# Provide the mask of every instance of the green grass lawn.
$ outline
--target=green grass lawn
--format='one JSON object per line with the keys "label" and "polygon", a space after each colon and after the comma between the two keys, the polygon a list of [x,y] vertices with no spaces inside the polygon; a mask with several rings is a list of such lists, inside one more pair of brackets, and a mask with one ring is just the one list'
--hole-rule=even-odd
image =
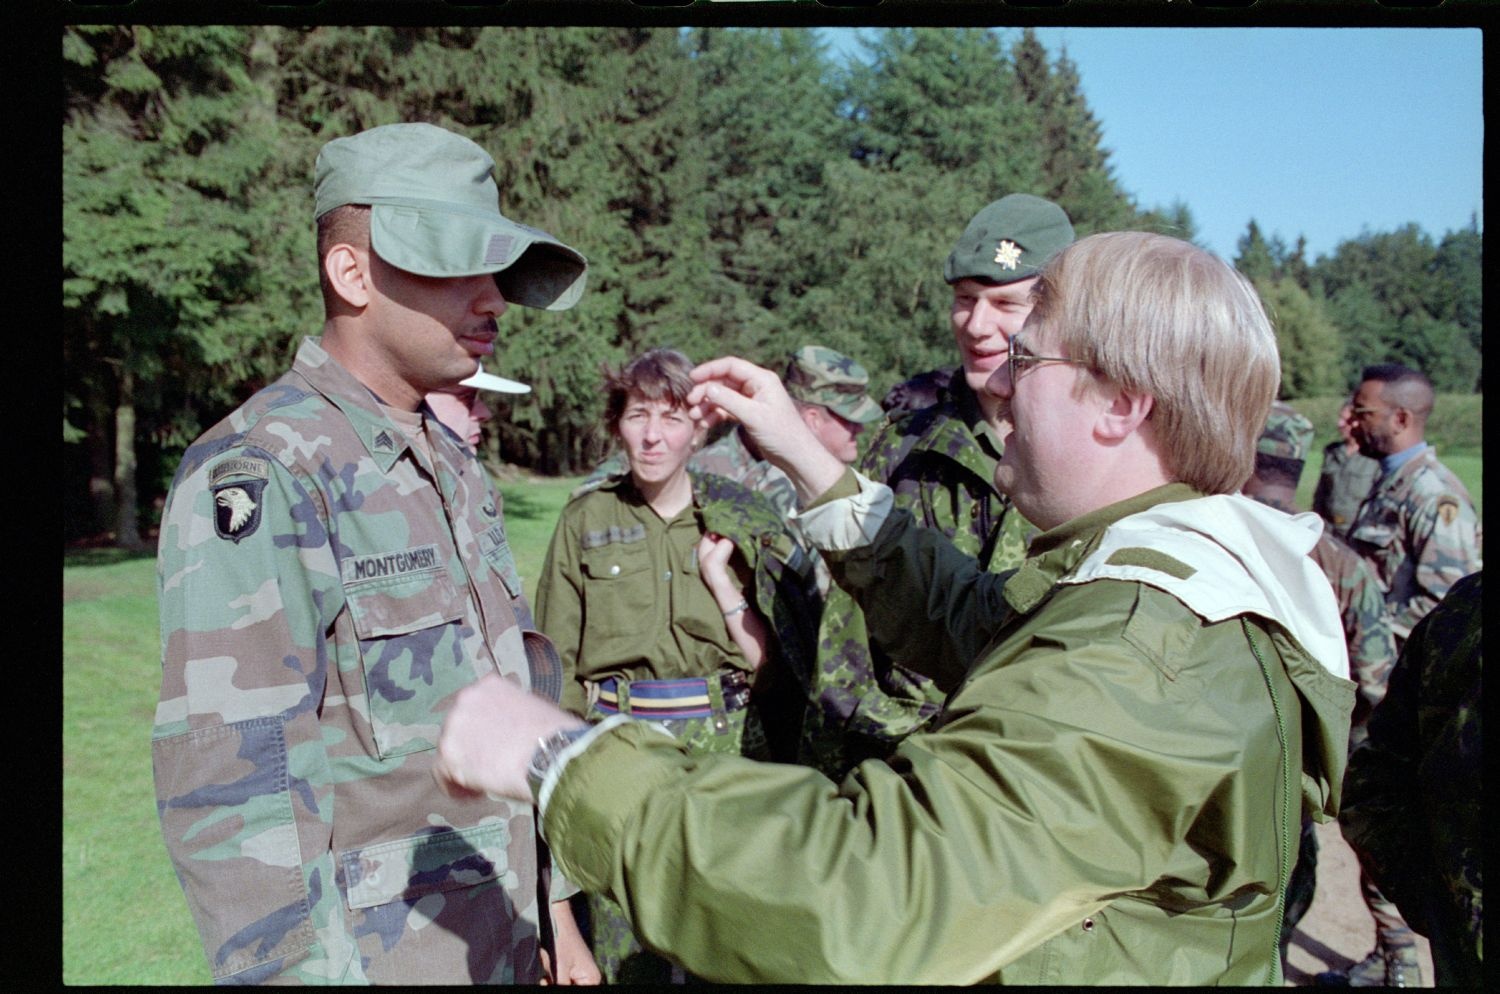
{"label": "green grass lawn", "polygon": [[[65,554],[63,581],[64,726],[63,733],[63,981],[68,984],[203,984],[211,979],[197,935],[161,839],[155,811],[150,758],[150,736],[160,677],[153,557],[102,551]],[[501,485],[509,536],[529,595],[533,594],[556,518],[577,479],[538,479]],[[1480,453],[1444,453],[1444,461],[1463,479],[1478,505],[1482,497]],[[1298,503],[1307,507],[1322,457],[1315,455],[1304,472]]]}

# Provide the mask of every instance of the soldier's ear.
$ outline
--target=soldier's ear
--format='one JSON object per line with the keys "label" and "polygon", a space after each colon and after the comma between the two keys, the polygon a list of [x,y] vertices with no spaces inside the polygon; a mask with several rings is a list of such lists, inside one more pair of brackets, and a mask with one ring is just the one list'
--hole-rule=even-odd
{"label": "soldier's ear", "polygon": [[325,274],[334,293],[352,308],[363,308],[369,303],[371,290],[369,272],[370,254],[345,243],[340,243],[331,247],[324,257],[323,262]]}

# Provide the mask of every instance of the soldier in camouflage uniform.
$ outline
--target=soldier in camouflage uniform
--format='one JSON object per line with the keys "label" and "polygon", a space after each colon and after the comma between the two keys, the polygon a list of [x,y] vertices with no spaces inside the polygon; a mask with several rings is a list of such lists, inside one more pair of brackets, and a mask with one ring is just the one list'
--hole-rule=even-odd
{"label": "soldier in camouflage uniform", "polygon": [[[960,550],[976,558],[983,569],[996,573],[1020,565],[1034,530],[995,488],[994,473],[1008,429],[999,400],[983,390],[986,380],[1007,357],[1009,338],[1019,330],[1031,308],[1029,293],[1042,263],[1073,240],[1073,230],[1064,210],[1044,199],[1013,193],[987,205],[969,221],[944,266],[943,277],[954,290],[950,320],[963,371],[940,387],[941,375],[925,374],[895,398],[898,405],[923,392],[936,391],[936,403],[889,419],[871,443],[859,467],[862,474],[892,487],[897,507],[911,511],[919,524],[940,530]],[[835,778],[866,757],[881,755],[937,711],[943,697],[929,681],[892,662],[879,646],[870,643],[864,619],[852,597],[837,587],[829,592],[819,636],[819,654],[804,737],[803,760]]]}
{"label": "soldier in camouflage uniform", "polygon": [[[1362,741],[1371,711],[1385,694],[1387,678],[1397,656],[1380,587],[1371,569],[1350,546],[1325,528],[1309,555],[1328,578],[1336,596],[1349,655],[1350,673],[1359,687],[1351,723],[1350,748]],[[1290,514],[1297,514],[1294,497],[1314,434],[1313,424],[1285,402],[1275,400],[1259,438],[1253,474],[1242,489],[1245,495]],[[1362,895],[1376,924],[1378,946],[1404,965],[1416,963],[1414,938],[1396,907],[1385,898],[1367,876],[1361,876]],[[1310,819],[1304,821],[1298,860],[1290,881],[1282,934],[1283,956],[1293,929],[1311,903],[1316,881],[1317,842]]]}
{"label": "soldier in camouflage uniform", "polygon": [[1351,754],[1345,780],[1340,826],[1365,867],[1430,942],[1437,985],[1480,988],[1484,981],[1482,962],[1482,852],[1481,824],[1482,764],[1482,573],[1477,572],[1453,584],[1444,598],[1413,630],[1390,677],[1387,695],[1370,720],[1367,739]]}
{"label": "soldier in camouflage uniform", "polygon": [[1353,402],[1354,432],[1363,453],[1380,460],[1381,473],[1348,532],[1351,545],[1372,564],[1384,590],[1387,609],[1399,647],[1416,623],[1440,600],[1455,581],[1482,568],[1477,514],[1467,490],[1424,440],[1425,424],[1433,406],[1434,392],[1425,374],[1395,363],[1366,367]]}
{"label": "soldier in camouflage uniform", "polygon": [[[556,650],[534,628],[507,538],[499,498],[470,451],[421,404],[424,393],[458,384],[494,347],[498,316],[512,303],[557,311],[572,306],[584,290],[586,260],[548,235],[501,216],[490,156],[473,142],[428,124],[384,126],[326,144],[317,159],[315,206],[326,316],[322,337],[303,341],[291,370],[206,432],[185,453],[164,509],[157,566],[163,669],[152,743],[157,805],[165,840],[217,982],[396,983],[539,982],[551,922],[531,807],[477,796],[451,799],[431,776],[438,731],[455,692],[493,671],[555,698],[561,687]],[[587,950],[561,901],[559,968],[576,978]]]}
{"label": "soldier in camouflage uniform", "polygon": [[[561,706],[596,723],[617,715],[661,722],[696,752],[790,758],[796,731],[785,727],[808,667],[817,614],[808,561],[785,527],[784,517],[762,495],[727,479],[687,469],[697,428],[685,409],[692,363],[679,352],[655,348],[607,378],[606,424],[627,455],[628,471],[579,487],[560,515],[538,585],[538,619],[560,648],[564,685]],[[593,950],[606,982],[684,982],[682,971],[641,947],[618,904],[599,895],[589,895]]]}
{"label": "soldier in camouflage uniform", "polygon": [[[1459,578],[1481,568],[1477,516],[1465,487],[1436,457],[1424,440],[1425,424],[1435,397],[1430,383],[1422,373],[1398,364],[1367,366],[1351,406],[1352,430],[1363,454],[1379,460],[1380,474],[1348,531],[1350,543],[1371,565],[1383,590],[1386,613],[1398,646]],[[1334,971],[1319,977],[1324,984],[1346,982],[1354,986],[1419,985],[1420,971],[1411,933],[1385,929],[1392,915],[1378,916],[1376,948],[1360,963],[1345,971]],[[1367,872],[1361,875],[1367,895],[1376,887]]]}
{"label": "soldier in camouflage uniform", "polygon": [[1341,537],[1345,537],[1362,503],[1369,493],[1380,471],[1379,461],[1361,453],[1353,432],[1352,403],[1346,403],[1340,409],[1337,425],[1340,438],[1324,448],[1321,471],[1312,499],[1312,510],[1323,517],[1328,528]]}

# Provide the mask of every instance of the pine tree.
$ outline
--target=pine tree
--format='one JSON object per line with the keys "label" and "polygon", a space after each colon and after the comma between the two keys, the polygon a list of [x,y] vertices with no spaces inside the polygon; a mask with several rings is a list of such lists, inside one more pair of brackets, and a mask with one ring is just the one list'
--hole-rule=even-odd
{"label": "pine tree", "polygon": [[1139,214],[1116,180],[1103,141],[1102,129],[1087,104],[1077,66],[1064,51],[1049,65],[1046,52],[1032,29],[1026,28],[1011,49],[1019,92],[1028,106],[1035,112],[1042,159],[1043,187],[1035,192],[1065,208],[1079,235],[1138,226]]}
{"label": "pine tree", "polygon": [[1247,278],[1259,284],[1273,282],[1281,276],[1279,262],[1275,255],[1271,244],[1264,237],[1256,221],[1252,218],[1248,224],[1246,232],[1237,242],[1237,252],[1234,262],[1235,268]]}
{"label": "pine tree", "polygon": [[138,482],[156,490],[163,468],[150,461],[138,471],[138,448],[144,439],[171,446],[197,431],[200,413],[224,407],[241,378],[259,373],[279,347],[271,334],[244,320],[243,304],[255,291],[247,264],[259,221],[251,192],[281,152],[265,115],[245,112],[264,105],[246,58],[252,35],[244,28],[117,27],[79,25],[64,29],[63,210],[65,439],[80,439],[95,477],[88,490],[114,506],[79,510],[77,517],[114,530],[120,545],[141,545]]}
{"label": "pine tree", "polygon": [[1338,330],[1325,314],[1321,300],[1312,296],[1287,275],[1278,279],[1256,283],[1257,290],[1275,331],[1281,363],[1280,396],[1284,399],[1331,395],[1343,390],[1342,343]]}

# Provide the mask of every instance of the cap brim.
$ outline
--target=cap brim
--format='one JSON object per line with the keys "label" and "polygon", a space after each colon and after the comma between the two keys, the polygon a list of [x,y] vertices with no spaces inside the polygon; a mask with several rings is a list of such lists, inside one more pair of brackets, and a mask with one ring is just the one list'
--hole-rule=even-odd
{"label": "cap brim", "polygon": [[835,407],[830,405],[830,409],[848,421],[860,424],[867,424],[881,419],[886,412],[872,399],[867,395],[861,395],[858,399],[850,403]]}
{"label": "cap brim", "polygon": [[457,277],[491,273],[509,303],[549,310],[566,310],[578,302],[586,285],[587,262],[584,256],[543,231],[509,220],[498,213],[470,210],[431,202],[375,203],[371,205],[371,246],[382,259],[401,270],[428,277]]}
{"label": "cap brim", "polygon": [[489,373],[482,369],[459,383],[462,386],[497,392],[513,394],[522,394],[531,392],[531,386]]}

